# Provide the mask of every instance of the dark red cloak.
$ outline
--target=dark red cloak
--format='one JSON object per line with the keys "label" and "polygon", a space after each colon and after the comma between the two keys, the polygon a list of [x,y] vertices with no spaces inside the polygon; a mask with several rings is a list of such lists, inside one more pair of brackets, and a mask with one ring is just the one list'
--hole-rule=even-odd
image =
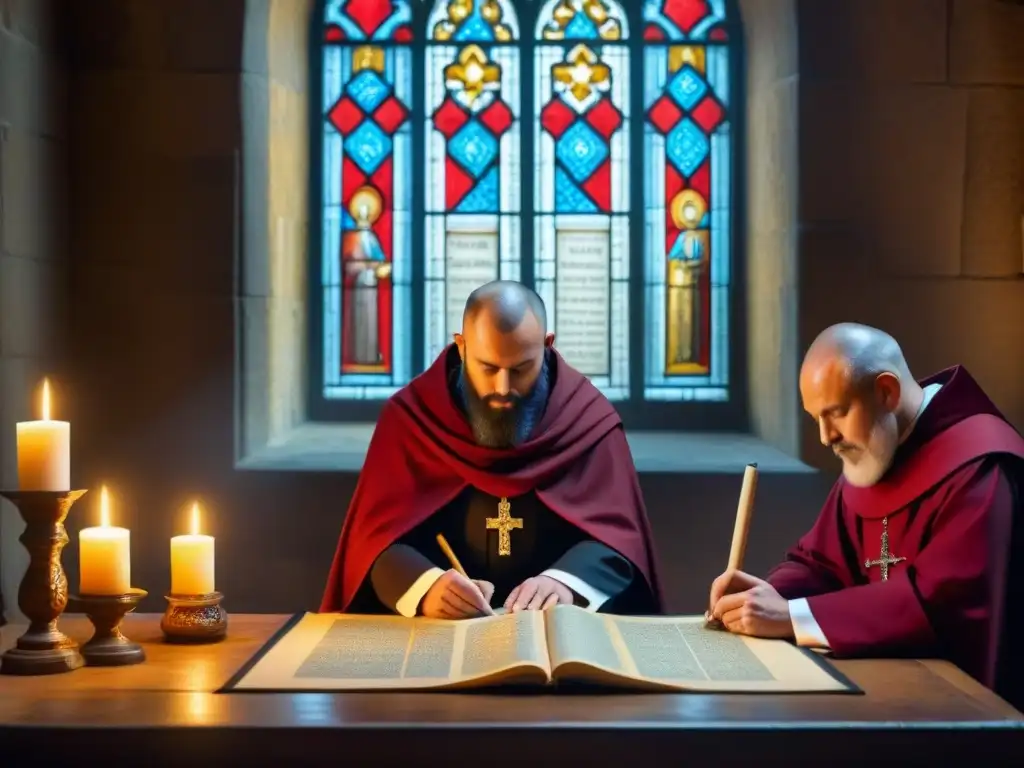
{"label": "dark red cloak", "polygon": [[405,534],[419,526],[471,485],[488,495],[513,497],[534,491],[545,506],[600,542],[624,555],[647,581],[660,613],[663,602],[650,530],[637,476],[618,413],[596,387],[552,350],[549,365],[555,379],[543,417],[529,440],[511,450],[486,448],[476,444],[468,421],[453,399],[447,379],[449,356],[458,354],[450,345],[429,368],[386,402],[376,426],[352,501],[346,514],[320,612],[346,611],[378,556]]}
{"label": "dark red cloak", "polygon": [[[1001,648],[1013,623],[1020,623],[1020,605],[1011,605],[1007,592],[1021,595],[1020,569],[1011,570],[1011,539],[1018,507],[1013,495],[1024,477],[1024,438],[1008,423],[964,368],[958,366],[921,381],[921,385],[943,384],[894,458],[893,467],[876,486],[854,487],[841,478],[835,484],[816,523],[767,578],[786,599],[804,597],[836,657],[875,656],[943,656],[985,684],[995,689],[999,667],[1009,649]],[[890,567],[888,581],[882,581],[879,566],[865,568],[865,560],[880,557],[882,526],[887,516],[890,554],[907,559]]]}

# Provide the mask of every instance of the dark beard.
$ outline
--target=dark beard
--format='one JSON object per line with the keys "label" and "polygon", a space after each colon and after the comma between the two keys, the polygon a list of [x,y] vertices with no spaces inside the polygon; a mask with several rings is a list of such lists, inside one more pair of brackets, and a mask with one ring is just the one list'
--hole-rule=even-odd
{"label": "dark beard", "polygon": [[[522,399],[513,393],[505,396],[490,395],[481,398],[468,383],[464,388],[467,416],[476,441],[479,445],[492,448],[508,448],[516,446],[522,413]],[[512,408],[493,408],[490,402],[512,402]]]}

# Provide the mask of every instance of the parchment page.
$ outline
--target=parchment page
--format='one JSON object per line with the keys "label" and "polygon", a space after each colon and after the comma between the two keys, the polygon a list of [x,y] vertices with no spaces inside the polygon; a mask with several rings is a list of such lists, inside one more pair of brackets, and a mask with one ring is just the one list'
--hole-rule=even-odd
{"label": "parchment page", "polygon": [[234,688],[240,690],[391,690],[454,687],[468,682],[483,684],[490,680],[517,676],[508,672],[522,666],[532,671],[532,678],[545,681],[549,669],[541,616],[535,612],[458,621],[400,617],[338,614],[307,614],[261,658]]}
{"label": "parchment page", "polygon": [[590,681],[644,688],[723,692],[768,692],[845,691],[848,687],[800,649],[785,641],[743,637],[722,631],[705,628],[703,616],[679,617],[630,617],[588,613],[577,607],[559,606],[548,613],[548,641],[556,679],[577,678]]}
{"label": "parchment page", "polygon": [[489,617],[460,621],[462,627],[456,648],[452,677],[457,680],[466,679],[474,680],[493,677],[496,673],[526,665],[543,669],[546,673],[551,670],[545,638],[544,613],[537,611],[524,611]]}

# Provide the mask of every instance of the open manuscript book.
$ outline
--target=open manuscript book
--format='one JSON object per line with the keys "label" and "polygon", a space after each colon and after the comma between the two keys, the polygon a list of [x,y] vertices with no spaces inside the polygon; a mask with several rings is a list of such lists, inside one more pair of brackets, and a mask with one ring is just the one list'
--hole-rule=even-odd
{"label": "open manuscript book", "polygon": [[628,617],[594,613],[572,606],[558,606],[546,611],[531,611],[458,621],[382,616],[308,613],[300,616],[230,681],[222,691],[322,691],[463,689],[497,685],[587,683],[638,690],[729,692],[854,692],[858,690],[819,656],[783,641],[747,638],[704,627],[703,617]]}

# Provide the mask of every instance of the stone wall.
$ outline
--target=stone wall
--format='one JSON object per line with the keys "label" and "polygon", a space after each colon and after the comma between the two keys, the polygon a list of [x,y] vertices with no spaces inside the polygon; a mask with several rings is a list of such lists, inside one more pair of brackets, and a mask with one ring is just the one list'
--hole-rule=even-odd
{"label": "stone wall", "polygon": [[[1011,420],[1024,429],[1024,245],[1024,48],[1024,6],[996,0],[833,0],[827,3],[805,0],[799,3],[800,69],[799,301],[801,349],[832,321],[857,320],[881,326],[900,339],[913,371],[920,376],[957,363],[965,364]],[[815,425],[805,418],[804,455],[831,461],[818,445]]]}
{"label": "stone wall", "polygon": [[[68,134],[65,48],[52,3],[39,0],[0,3],[0,425],[0,486],[9,490],[17,487],[15,422],[39,417],[39,386],[44,375],[52,378],[54,418],[66,418],[70,409],[65,337],[68,304],[67,281],[67,176]],[[0,596],[7,596],[7,619],[15,615],[17,588],[27,563],[27,554],[18,540],[24,526],[15,508],[5,501],[0,504]],[[4,606],[0,602],[0,625],[4,619]]]}
{"label": "stone wall", "polygon": [[288,433],[306,418],[306,346],[293,341],[306,338],[307,310],[307,252],[309,169],[308,133],[309,115],[308,86],[309,74],[308,37],[312,0],[272,0],[250,5],[250,15],[259,17],[259,23],[250,23],[246,31],[242,79],[243,161],[243,252],[242,267],[239,390],[243,405],[239,426],[239,452],[244,456]]}
{"label": "stone wall", "polygon": [[796,374],[800,359],[797,346],[798,298],[797,246],[798,242],[799,144],[797,18],[792,0],[741,0],[739,7],[744,24],[746,111],[742,118],[745,124],[746,206],[746,299],[751,430],[754,434],[793,456],[799,453],[799,416]]}

